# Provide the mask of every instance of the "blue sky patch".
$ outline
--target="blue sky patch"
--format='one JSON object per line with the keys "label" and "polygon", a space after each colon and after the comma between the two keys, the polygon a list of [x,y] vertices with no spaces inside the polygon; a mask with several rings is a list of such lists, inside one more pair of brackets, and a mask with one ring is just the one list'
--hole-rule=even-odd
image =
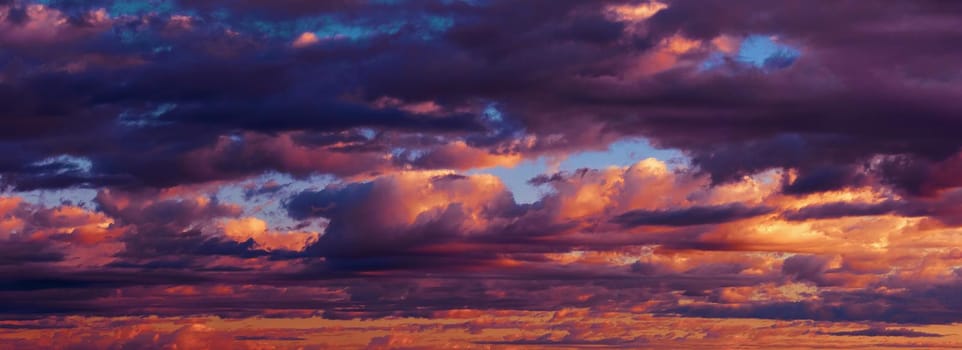
{"label": "blue sky patch", "polygon": [[753,65],[760,68],[773,69],[781,69],[790,66],[800,55],[800,51],[787,45],[781,44],[773,40],[770,36],[760,35],[750,35],[743,40],[736,55],[735,60]]}

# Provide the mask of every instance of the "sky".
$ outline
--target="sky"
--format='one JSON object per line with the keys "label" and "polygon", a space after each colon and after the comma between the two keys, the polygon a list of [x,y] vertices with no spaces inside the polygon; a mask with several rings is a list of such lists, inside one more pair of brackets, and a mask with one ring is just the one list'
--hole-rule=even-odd
{"label": "sky", "polygon": [[962,3],[942,1],[595,0],[0,0],[0,349],[639,349],[962,348],[962,45]]}

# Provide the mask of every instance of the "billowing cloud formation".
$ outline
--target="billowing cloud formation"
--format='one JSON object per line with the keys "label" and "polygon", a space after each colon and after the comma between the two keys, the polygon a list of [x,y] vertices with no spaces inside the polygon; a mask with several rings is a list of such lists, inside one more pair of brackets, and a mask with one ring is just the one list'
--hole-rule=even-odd
{"label": "billowing cloud formation", "polygon": [[[952,49],[938,43],[951,40],[952,8],[928,2],[873,7],[871,11],[841,3],[796,10],[794,6],[747,2],[734,5],[680,1],[661,3],[552,2],[549,6],[493,1],[423,3],[341,2],[323,5],[199,2],[161,4],[107,1],[78,4],[71,2],[5,4],[5,39],[13,46],[4,54],[11,63],[3,74],[5,116],[18,131],[5,142],[7,149],[23,149],[3,163],[4,182],[22,189],[83,185],[168,186],[186,182],[232,179],[269,170],[347,175],[413,164],[420,167],[461,169],[516,161],[470,161],[500,156],[517,159],[602,145],[621,136],[646,136],[660,146],[680,148],[717,183],[771,168],[797,169],[799,176],[785,186],[788,193],[804,193],[862,185],[870,173],[910,195],[928,195],[956,185],[952,178],[957,148],[949,116],[958,112]],[[301,158],[327,159],[302,165],[289,158],[230,165],[232,158],[290,148]],[[367,167],[337,162],[338,155],[359,153]],[[376,137],[349,137],[355,128],[369,128]],[[483,111],[493,102],[502,110],[495,119]],[[888,45],[895,30],[907,43]],[[879,74],[875,67],[897,67],[893,74]],[[892,51],[891,47],[912,48],[912,56]],[[553,122],[558,115],[572,116],[564,123]],[[74,167],[64,156],[88,164]]]}
{"label": "billowing cloud formation", "polygon": [[[962,6],[940,1],[837,1],[828,3],[700,0],[537,0],[139,1],[0,0],[0,253],[0,348],[269,348],[716,347],[721,346],[960,347],[954,328],[962,313],[959,231],[962,221],[962,140],[957,135],[962,104],[958,40]],[[679,156],[673,160],[652,149],[586,161],[584,152],[604,150],[627,140],[640,140]],[[525,188],[540,195],[521,200]]]}

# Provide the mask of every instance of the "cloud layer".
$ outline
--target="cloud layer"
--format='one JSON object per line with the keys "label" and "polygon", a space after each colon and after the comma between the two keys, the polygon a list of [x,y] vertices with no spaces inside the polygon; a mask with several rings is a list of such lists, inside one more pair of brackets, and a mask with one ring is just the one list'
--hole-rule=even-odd
{"label": "cloud layer", "polygon": [[[959,45],[962,7],[942,1],[690,1],[446,0],[240,1],[0,0],[0,238],[0,348],[313,348],[688,347],[729,346],[952,347],[961,345],[951,326],[962,321],[962,251],[958,249],[962,210],[961,67]],[[626,140],[640,140],[681,156],[660,160],[651,154],[569,170],[557,164]],[[541,196],[530,202],[518,201],[517,185],[525,182]],[[524,178],[534,164],[548,164]]]}

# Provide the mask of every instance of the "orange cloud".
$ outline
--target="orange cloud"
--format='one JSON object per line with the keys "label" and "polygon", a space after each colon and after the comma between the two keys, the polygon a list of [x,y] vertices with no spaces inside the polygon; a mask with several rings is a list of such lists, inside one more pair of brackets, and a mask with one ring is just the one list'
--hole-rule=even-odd
{"label": "orange cloud", "polygon": [[242,218],[225,220],[223,224],[223,231],[226,236],[238,242],[242,242],[252,239],[260,246],[268,250],[284,249],[294,251],[299,251],[304,249],[307,244],[317,239],[318,234],[313,232],[280,232],[268,230],[267,222],[255,217],[246,217]]}

